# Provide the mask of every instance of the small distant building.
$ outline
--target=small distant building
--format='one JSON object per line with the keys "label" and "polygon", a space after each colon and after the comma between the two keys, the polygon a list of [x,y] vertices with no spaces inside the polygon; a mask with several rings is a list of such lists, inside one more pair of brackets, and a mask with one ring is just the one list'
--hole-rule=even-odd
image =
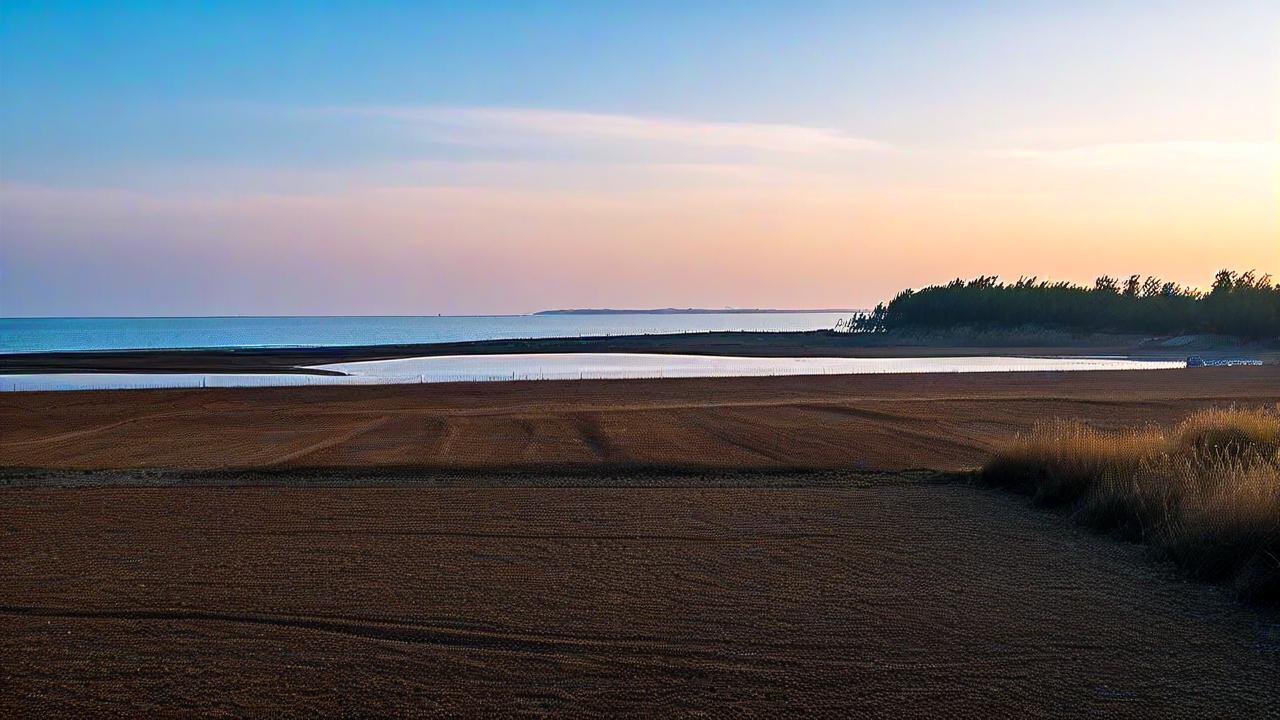
{"label": "small distant building", "polygon": [[1223,367],[1246,366],[1259,366],[1263,364],[1263,360],[1244,358],[1230,358],[1205,360],[1199,356],[1188,356],[1186,365],[1188,368],[1199,367]]}

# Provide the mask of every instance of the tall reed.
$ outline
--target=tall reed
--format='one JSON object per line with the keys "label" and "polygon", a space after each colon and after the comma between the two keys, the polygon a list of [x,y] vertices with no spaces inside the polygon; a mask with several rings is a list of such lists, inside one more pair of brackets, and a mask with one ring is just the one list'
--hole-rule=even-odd
{"label": "tall reed", "polygon": [[1233,584],[1244,598],[1269,603],[1280,602],[1280,409],[1217,408],[1198,411],[1174,427],[1103,431],[1073,422],[1046,422],[1002,449],[982,469],[986,480],[1031,495],[1040,503],[1070,507],[1073,516],[1084,524],[1146,542],[1196,577]]}

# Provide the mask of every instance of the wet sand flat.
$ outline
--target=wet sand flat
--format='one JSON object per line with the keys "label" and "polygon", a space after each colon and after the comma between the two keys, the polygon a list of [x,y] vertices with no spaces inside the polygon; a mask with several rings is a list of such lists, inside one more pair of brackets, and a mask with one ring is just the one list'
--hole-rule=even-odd
{"label": "wet sand flat", "polygon": [[955,469],[976,467],[997,444],[1047,418],[1072,418],[1105,427],[1173,422],[1204,405],[1280,403],[1280,366],[1178,370],[776,377],[598,381],[564,381],[420,385],[18,393],[0,393],[0,467],[69,468],[457,468],[633,467]]}
{"label": "wet sand flat", "polygon": [[0,491],[0,555],[6,558],[0,597],[0,706],[5,717],[223,714],[280,717],[359,715],[775,716],[785,712],[837,716],[1043,716],[1263,717],[1280,703],[1280,615],[1239,606],[1224,589],[1181,582],[1169,568],[1143,560],[1140,548],[1089,535],[1010,496],[959,482],[882,479],[867,483],[853,476],[821,487],[697,486],[696,478],[679,480],[687,487],[438,487],[50,488],[32,487]]}

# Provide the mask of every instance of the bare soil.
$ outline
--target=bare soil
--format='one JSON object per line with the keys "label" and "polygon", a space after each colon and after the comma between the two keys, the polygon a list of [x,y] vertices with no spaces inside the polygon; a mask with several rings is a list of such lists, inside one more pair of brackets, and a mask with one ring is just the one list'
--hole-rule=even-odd
{"label": "bare soil", "polygon": [[1264,717],[1280,704],[1280,613],[1239,604],[1227,589],[1187,582],[1133,545],[1091,535],[1019,498],[971,483],[966,475],[896,468],[974,468],[997,443],[1043,418],[1069,416],[1103,428],[1176,420],[1201,406],[1280,403],[1280,366],[1173,371],[544,382],[413,386],[8,393],[0,399],[0,717],[735,716],[927,717],[1016,716]]}
{"label": "bare soil", "polygon": [[795,469],[840,468],[957,470],[978,467],[997,445],[1045,418],[1075,419],[1106,429],[1176,421],[1203,406],[1275,404],[1280,401],[1280,365],[1192,370],[832,376],[594,381],[553,381],[377,386],[0,393],[0,468],[161,469],[165,470],[379,468],[632,470],[638,468]]}
{"label": "bare soil", "polygon": [[10,717],[578,716],[778,716],[783,714],[907,717],[1008,716],[1264,717],[1280,704],[1280,615],[1235,604],[1225,590],[1184,583],[1163,565],[1143,561],[1140,548],[1089,535],[1006,494],[946,478],[827,476],[813,486],[769,487],[770,478],[599,481],[595,487],[524,487],[507,477],[469,487],[440,487],[424,474],[413,487],[204,487],[59,489],[39,486],[1,491],[0,714]]}

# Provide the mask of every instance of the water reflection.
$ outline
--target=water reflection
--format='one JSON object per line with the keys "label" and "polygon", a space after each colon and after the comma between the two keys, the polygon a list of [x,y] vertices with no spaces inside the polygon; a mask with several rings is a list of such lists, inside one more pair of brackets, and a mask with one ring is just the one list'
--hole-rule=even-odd
{"label": "water reflection", "polygon": [[346,375],[260,374],[43,374],[0,376],[0,391],[43,390],[228,387],[314,385],[357,385],[469,381],[666,378],[848,374],[1014,372],[1166,369],[1186,366],[1184,362],[1108,358],[948,357],[926,358],[758,358],[652,354],[580,353],[432,357],[330,364],[315,367],[342,372]]}

